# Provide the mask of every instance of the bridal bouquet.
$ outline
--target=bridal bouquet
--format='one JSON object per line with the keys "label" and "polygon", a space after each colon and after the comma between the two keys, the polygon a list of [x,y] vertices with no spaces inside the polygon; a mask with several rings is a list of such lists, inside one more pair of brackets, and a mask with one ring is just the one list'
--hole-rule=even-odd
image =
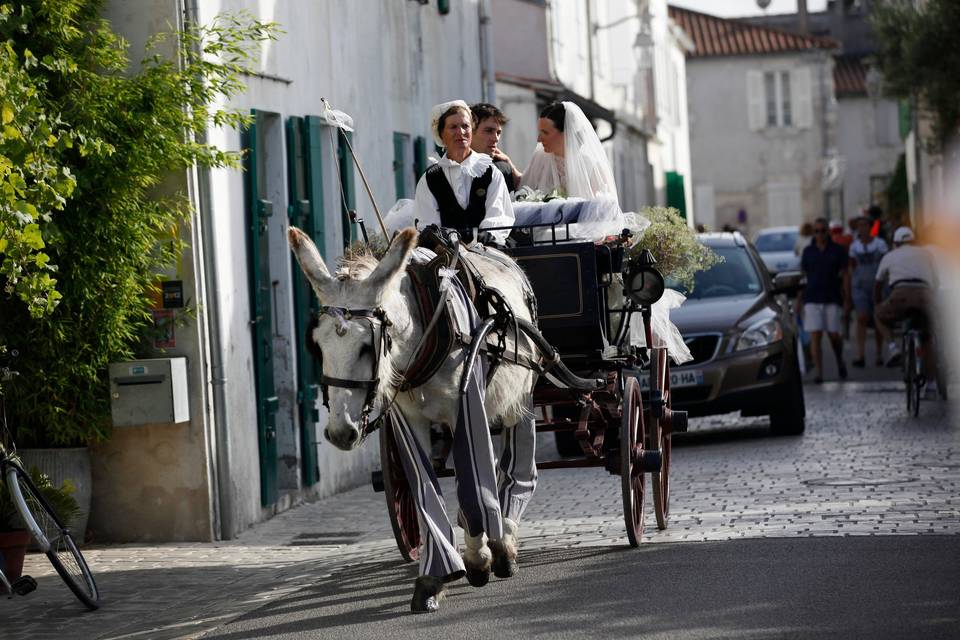
{"label": "bridal bouquet", "polygon": [[548,193],[530,187],[526,185],[516,190],[514,199],[518,202],[547,202],[551,200],[566,198],[566,194],[558,188],[554,189]]}
{"label": "bridal bouquet", "polygon": [[679,214],[676,209],[664,207],[647,207],[639,213],[651,223],[640,233],[636,234],[637,240],[631,248],[631,255],[637,255],[644,249],[649,249],[657,262],[656,266],[663,275],[676,281],[689,291],[693,290],[695,273],[706,270],[720,262],[722,258],[697,240],[696,233]]}

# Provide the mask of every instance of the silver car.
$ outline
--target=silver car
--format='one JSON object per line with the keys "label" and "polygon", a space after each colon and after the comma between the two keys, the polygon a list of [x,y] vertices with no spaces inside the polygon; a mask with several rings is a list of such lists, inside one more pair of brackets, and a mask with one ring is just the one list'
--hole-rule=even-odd
{"label": "silver car", "polygon": [[764,229],[757,234],[754,243],[756,249],[771,275],[783,272],[800,271],[800,258],[795,252],[795,248],[799,234],[798,228],[794,226],[783,226]]}

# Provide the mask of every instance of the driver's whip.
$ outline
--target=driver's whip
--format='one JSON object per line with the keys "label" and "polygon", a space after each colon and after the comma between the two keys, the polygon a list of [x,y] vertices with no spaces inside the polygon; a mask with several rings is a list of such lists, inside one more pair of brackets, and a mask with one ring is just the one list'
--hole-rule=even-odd
{"label": "driver's whip", "polygon": [[[382,216],[362,167],[347,135],[343,135],[343,138],[346,143],[355,164],[359,172],[366,191],[370,199],[380,227],[385,239],[388,243],[390,238],[385,226]],[[333,110],[325,98],[320,98],[328,110]]]}

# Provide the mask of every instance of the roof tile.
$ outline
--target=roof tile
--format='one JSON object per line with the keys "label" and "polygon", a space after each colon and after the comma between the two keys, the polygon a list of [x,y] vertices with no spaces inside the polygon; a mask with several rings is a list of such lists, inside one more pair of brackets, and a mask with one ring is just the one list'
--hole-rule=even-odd
{"label": "roof tile", "polygon": [[777,53],[821,49],[831,50],[839,49],[840,43],[830,38],[813,36],[806,36],[779,29],[755,25],[733,19],[726,19],[670,5],[669,14],[676,24],[686,32],[694,43],[696,49],[686,55],[690,58]]}

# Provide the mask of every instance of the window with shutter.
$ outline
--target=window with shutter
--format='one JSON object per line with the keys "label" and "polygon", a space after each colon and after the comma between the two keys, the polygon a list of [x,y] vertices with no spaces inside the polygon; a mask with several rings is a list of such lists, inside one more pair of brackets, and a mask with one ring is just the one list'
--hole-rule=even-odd
{"label": "window with shutter", "polygon": [[749,70],[747,73],[747,103],[748,125],[750,130],[755,131],[763,129],[766,118],[766,114],[764,100],[764,80],[763,73],[758,70]]}
{"label": "window with shutter", "polygon": [[796,128],[809,128],[813,126],[813,103],[811,81],[811,71],[809,67],[803,67],[792,70],[790,78],[793,97],[793,116]]}
{"label": "window with shutter", "polygon": [[772,72],[764,72],[764,88],[766,111],[766,125],[769,127],[776,127],[778,123],[777,102],[776,93],[776,75]]}
{"label": "window with shutter", "polygon": [[781,126],[788,127],[793,125],[791,98],[790,71],[783,71],[779,73],[780,85],[780,92],[779,103],[781,106]]}

